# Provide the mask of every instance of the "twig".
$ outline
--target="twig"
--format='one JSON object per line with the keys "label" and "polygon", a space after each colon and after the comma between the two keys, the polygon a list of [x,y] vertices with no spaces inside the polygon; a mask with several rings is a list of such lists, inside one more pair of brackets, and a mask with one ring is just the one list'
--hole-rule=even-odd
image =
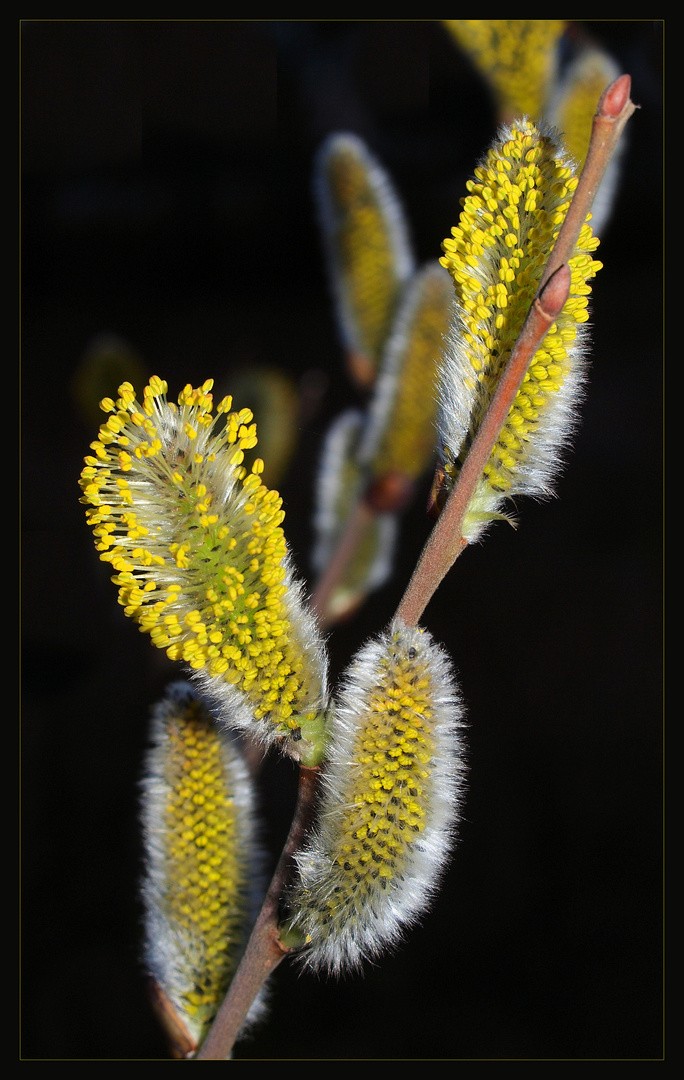
{"label": "twig", "polygon": [[288,837],[240,965],[210,1030],[196,1055],[194,1060],[224,1060],[228,1057],[253,1001],[270,975],[290,951],[280,941],[278,924],[279,902],[287,883],[292,866],[292,855],[299,847],[312,817],[318,785],[320,769],[301,766],[299,778],[298,801]]}

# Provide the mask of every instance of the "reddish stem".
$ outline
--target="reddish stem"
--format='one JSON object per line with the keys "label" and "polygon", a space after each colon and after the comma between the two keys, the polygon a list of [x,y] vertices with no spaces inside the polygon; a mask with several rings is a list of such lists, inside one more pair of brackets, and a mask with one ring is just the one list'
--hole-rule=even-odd
{"label": "reddish stem", "polygon": [[[463,521],[474,492],[532,357],[566,301],[570,279],[568,264],[593,198],[622,130],[635,108],[629,98],[631,79],[623,75],[604,91],[595,117],[590,148],[578,187],[524,326],[457,481],[434,528],[395,615],[409,625],[415,625],[446,573],[467,544],[462,537]],[[280,860],[242,962],[211,1029],[195,1058],[199,1060],[223,1060],[228,1056],[249,1009],[262,985],[288,952],[278,937],[278,907],[292,864],[292,856],[301,843],[313,811],[320,770],[301,767],[299,799],[287,843]],[[359,511],[359,528],[365,527],[361,520],[373,511],[368,507]]]}

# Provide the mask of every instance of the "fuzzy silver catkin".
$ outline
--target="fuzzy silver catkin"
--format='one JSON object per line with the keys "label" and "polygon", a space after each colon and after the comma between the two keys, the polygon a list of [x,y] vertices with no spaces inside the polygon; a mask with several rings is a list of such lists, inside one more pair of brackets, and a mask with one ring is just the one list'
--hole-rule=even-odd
{"label": "fuzzy silver catkin", "polygon": [[296,859],[300,877],[290,896],[291,924],[306,940],[301,962],[311,969],[339,973],[399,942],[405,929],[427,908],[438,886],[454,842],[464,779],[463,709],[451,661],[426,631],[395,622],[389,630],[365,645],[350,664],[331,722],[329,755],[318,824]]}
{"label": "fuzzy silver catkin", "polygon": [[414,260],[403,209],[389,176],[357,135],[337,132],[324,141],[318,153],[314,168],[314,193],[340,331],[346,350],[364,360],[364,381],[372,383],[402,288],[414,271]]}
{"label": "fuzzy silver catkin", "polygon": [[[154,982],[156,999],[165,1004],[162,1012],[168,1029],[185,1050],[201,1043],[232,979],[255,916],[263,884],[255,824],[252,784],[235,742],[220,731],[203,700],[187,682],[173,683],[154,711],[141,800],[145,861],[142,895],[145,909],[145,964]],[[248,1017],[248,1024],[263,1015],[265,999],[260,994]]]}

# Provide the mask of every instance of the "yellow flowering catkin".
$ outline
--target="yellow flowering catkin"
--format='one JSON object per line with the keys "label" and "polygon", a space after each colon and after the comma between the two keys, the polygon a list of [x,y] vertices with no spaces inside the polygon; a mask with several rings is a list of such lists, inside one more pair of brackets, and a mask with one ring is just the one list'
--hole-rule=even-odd
{"label": "yellow flowering catkin", "polygon": [[331,725],[329,756],[317,827],[296,859],[300,877],[289,898],[290,926],[305,942],[302,960],[309,968],[336,971],[351,967],[397,943],[405,929],[425,910],[443,873],[454,838],[463,778],[462,708],[449,659],[424,630],[397,624],[362,648],[349,667]]}
{"label": "yellow flowering catkin", "polygon": [[448,275],[437,262],[425,266],[415,274],[405,289],[392,332],[386,346],[371,408],[370,422],[359,451],[359,460],[373,480],[394,474],[404,476],[407,481],[416,481],[423,473],[434,455],[434,430],[436,419],[436,383],[445,339],[448,334],[453,303],[453,287]]}
{"label": "yellow flowering catkin", "polygon": [[[453,278],[458,306],[441,379],[440,449],[447,487],[454,481],[488,407],[536,293],[547,260],[562,225],[577,184],[576,170],[555,136],[524,119],[503,128],[468,187],[459,223],[444,242],[442,262]],[[587,221],[583,226],[572,258],[570,295],[557,321],[553,324],[528,369],[469,508],[462,535],[470,542],[478,537],[488,522],[497,516],[504,498],[520,494],[549,495],[562,450],[569,438],[584,377],[585,328],[590,281],[602,264],[592,258],[598,244]]]}
{"label": "yellow flowering catkin", "polygon": [[403,285],[413,271],[413,262],[403,212],[388,176],[358,137],[350,134],[335,134],[322,145],[315,165],[314,188],[339,323],[345,346],[351,356],[351,368],[362,383],[369,384],[374,381],[384,344],[389,333]]}
{"label": "yellow flowering catkin", "polygon": [[495,96],[500,119],[507,120],[514,116],[527,114],[536,119],[541,116],[555,73],[557,62],[557,47],[565,27],[564,20],[445,20],[445,26],[491,87]]}
{"label": "yellow flowering catkin", "polygon": [[118,400],[104,399],[101,407],[109,416],[85,461],[80,483],[100,558],[112,566],[121,604],[157,648],[189,666],[205,690],[222,708],[222,718],[262,741],[275,742],[297,759],[316,760],[321,751],[326,690],[326,661],[321,640],[293,577],[281,523],[284,517],[280,496],[261,484],[262,461],[257,458],[248,474],[243,464],[245,452],[257,444],[251,410],[230,413],[231,398],[222,399],[214,416],[210,379],[197,389],[185,386],[176,405],[166,400],[167,384],[154,376],[139,403],[130,384],[121,384]]}
{"label": "yellow flowering catkin", "polygon": [[173,1015],[172,1032],[183,1034],[186,1047],[200,1044],[225,995],[244,947],[254,907],[255,860],[251,786],[246,769],[229,738],[220,734],[209,711],[187,683],[172,686],[154,711],[151,744],[142,786],[142,812],[146,859],[143,898],[145,906],[145,961],[155,984],[157,1000],[163,996],[166,1017]]}

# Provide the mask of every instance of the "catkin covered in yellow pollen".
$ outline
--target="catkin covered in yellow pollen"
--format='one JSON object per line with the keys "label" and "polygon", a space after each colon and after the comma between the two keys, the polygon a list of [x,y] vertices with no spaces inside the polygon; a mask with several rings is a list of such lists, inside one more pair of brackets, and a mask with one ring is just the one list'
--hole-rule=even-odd
{"label": "catkin covered in yellow pollen", "polygon": [[[344,903],[351,903],[354,891],[373,889],[376,883],[383,887],[402,869],[403,856],[417,834],[424,830],[426,782],[430,779],[435,746],[431,726],[433,712],[430,699],[430,679],[401,657],[398,661],[389,656],[381,665],[378,689],[370,694],[365,718],[356,734],[356,769],[350,778],[349,805],[340,824],[340,844],[334,860],[341,877],[346,877],[348,888],[339,888]],[[326,901],[322,914],[332,916],[339,904],[335,892]]]}
{"label": "catkin covered in yellow pollen", "polygon": [[245,913],[243,895],[241,905],[235,902],[245,890],[244,865],[240,864],[233,799],[222,770],[221,747],[217,734],[208,728],[205,717],[195,711],[170,725],[166,774],[169,787],[165,816],[167,847],[166,869],[168,881],[167,904],[180,933],[196,940],[203,959],[201,979],[184,994],[185,1011],[191,1015],[211,1018],[220,1004],[235,967],[235,956],[230,947],[242,934]]}
{"label": "catkin covered in yellow pollen", "polygon": [[[471,397],[469,426],[460,445],[456,445],[448,430],[441,436],[452,443],[444,448],[446,473],[454,478],[483,417],[533,301],[545,265],[560,230],[578,182],[573,167],[556,141],[526,120],[515,122],[503,131],[470,181],[459,222],[443,245],[442,263],[453,277],[459,309],[457,332],[452,339],[463,360],[463,391]],[[573,257],[569,261],[571,280],[569,299],[531,363],[485,471],[485,481],[493,492],[505,495],[526,489],[518,484],[538,432],[542,431],[557,398],[560,402],[577,372],[582,326],[588,319],[587,306],[591,280],[602,265],[592,257],[599,243],[588,223],[583,224]],[[540,473],[548,467],[541,461]]]}
{"label": "catkin covered in yellow pollen", "polygon": [[209,711],[188,684],[174,684],[156,708],[144,780],[142,808],[146,851],[146,874],[142,885],[146,914],[146,963],[159,991],[171,1005],[176,1019],[195,1044],[201,1042],[227,991],[245,943],[253,902],[255,854],[253,850],[252,798],[248,775],[231,740],[218,730]]}
{"label": "catkin covered in yellow pollen", "polygon": [[320,825],[297,859],[301,878],[291,898],[292,924],[309,946],[305,963],[334,970],[355,965],[393,942],[429,901],[450,847],[458,805],[460,761],[460,706],[448,660],[425,632],[397,625],[362,649],[350,666],[331,727],[330,764],[320,810]]}
{"label": "catkin covered in yellow pollen", "polygon": [[81,483],[100,558],[113,567],[121,606],[158,648],[218,685],[237,688],[246,699],[254,718],[275,735],[299,734],[302,716],[314,711],[321,692],[321,674],[308,659],[288,598],[287,548],[281,524],[284,517],[280,496],[261,483],[262,461],[257,458],[248,474],[243,464],[245,452],[257,445],[256,430],[250,409],[230,413],[231,398],[224,398],[212,414],[211,379],[196,389],[186,385],[175,405],[166,400],[167,384],[155,376],[146,388],[140,405],[130,384],[120,386],[118,400],[105,399],[101,406],[108,415],[83,469]]}

